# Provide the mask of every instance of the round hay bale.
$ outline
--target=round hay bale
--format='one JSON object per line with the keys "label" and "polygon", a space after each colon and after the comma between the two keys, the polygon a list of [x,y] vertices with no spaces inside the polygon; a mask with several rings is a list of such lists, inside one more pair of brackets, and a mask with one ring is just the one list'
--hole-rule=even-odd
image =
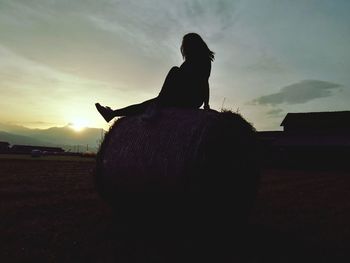
{"label": "round hay bale", "polygon": [[144,115],[120,118],[114,124],[106,135],[98,153],[95,174],[96,187],[101,196],[113,206],[119,219],[128,223],[133,228],[164,231],[173,230],[201,230],[205,225],[206,231],[218,231],[227,230],[246,220],[253,203],[257,189],[259,173],[257,162],[256,146],[257,142],[254,128],[238,114],[230,112],[224,112],[170,108],[162,110],[150,118]]}

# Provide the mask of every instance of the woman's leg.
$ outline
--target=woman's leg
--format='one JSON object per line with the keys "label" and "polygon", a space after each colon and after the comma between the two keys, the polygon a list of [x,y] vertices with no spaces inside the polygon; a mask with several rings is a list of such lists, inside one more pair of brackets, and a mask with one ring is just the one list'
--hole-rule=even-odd
{"label": "woman's leg", "polygon": [[138,104],[127,106],[127,107],[114,110],[108,107],[104,107],[97,103],[95,105],[97,109],[104,119],[108,122],[115,117],[122,116],[130,116],[145,113],[146,109],[154,105],[155,108],[159,106],[174,106],[179,104],[179,94],[176,94],[180,91],[177,89],[180,83],[179,67],[172,67],[168,73],[165,80],[158,97],[154,98]]}
{"label": "woman's leg", "polygon": [[153,105],[156,105],[156,98],[153,99],[149,100],[148,100],[142,103],[128,106],[124,108],[113,110],[109,107],[106,107],[102,106],[98,103],[95,104],[96,107],[98,111],[106,121],[107,123],[115,117],[122,116],[130,116],[144,113],[147,109]]}
{"label": "woman's leg", "polygon": [[178,84],[179,78],[179,67],[172,67],[168,73],[165,80],[158,97],[148,100],[142,103],[129,106],[119,109],[113,111],[114,117],[121,116],[129,116],[144,113],[147,109],[153,105],[156,107],[158,106],[168,106],[176,104],[175,98],[174,96],[176,92],[176,88]]}
{"label": "woman's leg", "polygon": [[179,72],[179,67],[172,67],[168,73],[158,96],[159,104],[163,106],[169,106],[176,105],[177,96],[176,93],[179,92],[178,87],[180,83],[179,81],[180,77]]}
{"label": "woman's leg", "polygon": [[145,112],[150,106],[156,102],[156,98],[154,98],[149,100],[148,100],[141,103],[128,106],[123,108],[117,109],[113,111],[113,117],[124,116],[129,116],[141,114]]}
{"label": "woman's leg", "polygon": [[162,105],[170,100],[171,102],[174,98],[170,97],[174,94],[176,88],[179,77],[179,67],[172,67],[168,74],[167,75],[161,90],[157,98],[154,98],[146,101],[139,104],[131,105],[124,108],[118,109],[113,111],[114,115],[114,117],[121,116],[128,116],[140,114],[145,112],[147,108],[148,108],[153,104],[158,103]]}

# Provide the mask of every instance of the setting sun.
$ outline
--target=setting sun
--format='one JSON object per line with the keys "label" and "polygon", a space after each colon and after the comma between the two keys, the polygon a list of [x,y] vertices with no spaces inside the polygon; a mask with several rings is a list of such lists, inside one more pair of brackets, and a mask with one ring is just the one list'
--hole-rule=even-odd
{"label": "setting sun", "polygon": [[72,129],[76,132],[80,132],[86,128],[87,126],[87,121],[83,120],[75,120],[75,121],[70,123],[69,126]]}

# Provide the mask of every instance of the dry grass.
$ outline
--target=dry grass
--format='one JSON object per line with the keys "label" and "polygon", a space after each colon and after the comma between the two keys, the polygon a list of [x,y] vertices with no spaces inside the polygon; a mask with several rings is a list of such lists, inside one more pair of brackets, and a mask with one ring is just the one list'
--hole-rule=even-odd
{"label": "dry grass", "polygon": [[[306,171],[296,170],[265,170],[262,177],[261,185],[251,220],[252,224],[256,224],[267,227],[273,232],[278,233],[279,237],[290,239],[302,245],[310,255],[313,262],[349,262],[350,258],[350,227],[349,223],[350,217],[350,171],[316,171],[310,170]],[[279,244],[279,239],[275,241]]]}
{"label": "dry grass", "polygon": [[[111,211],[95,193],[92,177],[93,162],[79,161],[55,161],[4,159],[0,158],[0,194],[1,198],[0,209],[0,262],[114,262],[119,247],[118,238],[112,234]],[[305,254],[296,249],[304,249],[314,262],[348,262],[350,247],[350,229],[349,225],[350,215],[350,172],[338,172],[267,170],[262,174],[262,181],[257,200],[251,219],[250,229],[247,233],[247,239],[250,245],[246,249],[248,262],[287,262]],[[149,253],[159,253],[154,250]]]}
{"label": "dry grass", "polygon": [[0,235],[1,251],[0,262],[51,262],[79,262],[97,256],[94,254],[104,252],[108,244],[108,224],[110,225],[109,209],[105,205],[98,197],[93,187],[91,174],[94,166],[94,162],[78,159],[74,161],[44,161],[39,158],[30,160],[10,159],[0,159],[0,193],[1,197],[0,218]]}

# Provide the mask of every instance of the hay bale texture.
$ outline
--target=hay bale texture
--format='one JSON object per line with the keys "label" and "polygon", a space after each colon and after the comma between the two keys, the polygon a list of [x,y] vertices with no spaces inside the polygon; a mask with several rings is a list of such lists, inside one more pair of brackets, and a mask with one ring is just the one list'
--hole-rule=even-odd
{"label": "hay bale texture", "polygon": [[106,135],[98,153],[95,176],[97,190],[104,199],[111,204],[120,217],[130,224],[134,223],[133,227],[152,228],[180,229],[195,229],[195,225],[200,229],[205,225],[216,226],[211,229],[218,229],[222,227],[226,229],[235,222],[246,219],[255,197],[259,173],[257,166],[256,143],[255,129],[238,114],[230,112],[223,112],[199,110],[177,109],[168,108],[161,111],[150,118],[144,115],[120,118],[114,124]]}

